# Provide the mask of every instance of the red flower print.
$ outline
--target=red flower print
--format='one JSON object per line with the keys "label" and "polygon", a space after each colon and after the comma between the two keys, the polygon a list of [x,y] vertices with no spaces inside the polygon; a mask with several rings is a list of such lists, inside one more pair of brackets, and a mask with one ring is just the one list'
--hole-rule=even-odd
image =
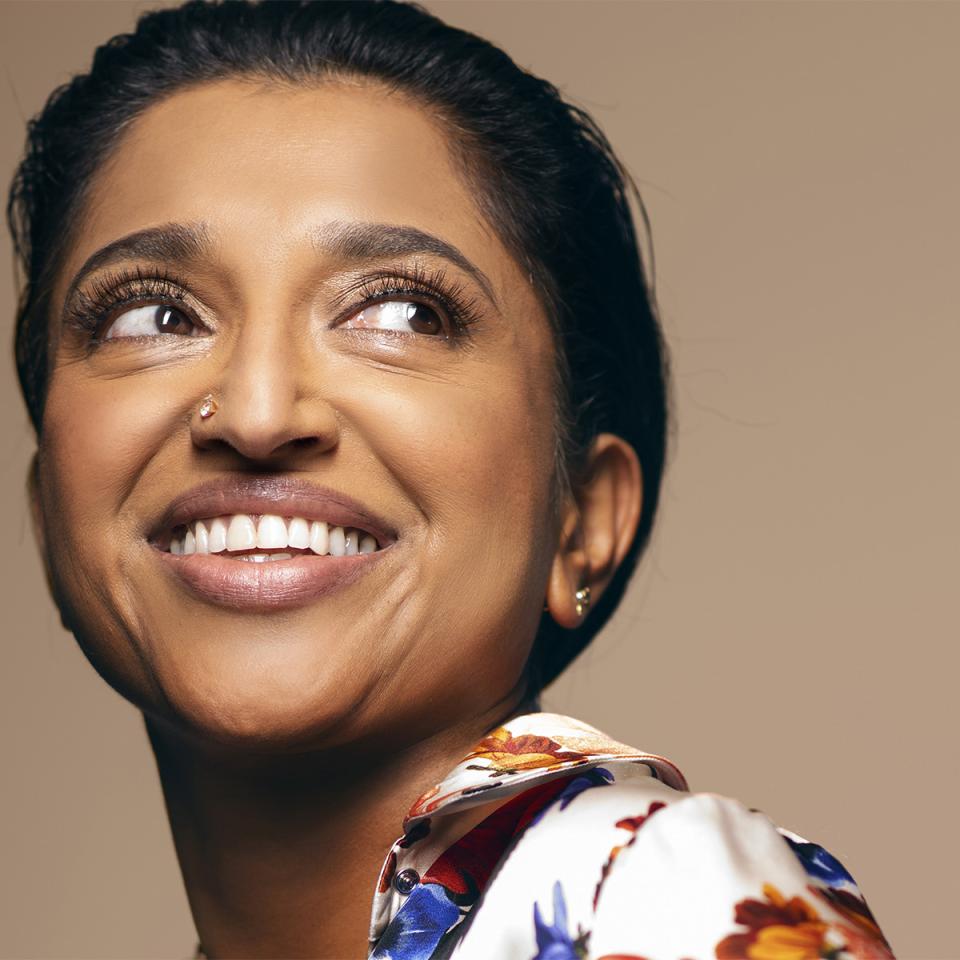
{"label": "red flower print", "polygon": [[593,907],[596,909],[601,891],[616,858],[624,848],[629,846],[635,841],[637,832],[644,823],[654,814],[667,805],[662,802],[656,801],[650,804],[647,813],[633,817],[623,818],[615,823],[616,827],[630,831],[631,837],[623,844],[613,847],[602,869],[600,879],[596,887],[593,900]]}
{"label": "red flower print", "polygon": [[848,890],[830,888],[826,889],[810,885],[809,890],[825,901],[837,912],[863,934],[881,942],[889,949],[884,937],[865,901]]}
{"label": "red flower print", "polygon": [[462,906],[471,905],[483,890],[507,846],[526,828],[534,817],[560,794],[566,784],[566,778],[558,778],[523,792],[501,806],[449,848],[434,862],[423,876],[423,882],[441,884],[447,891],[452,901]]}
{"label": "red flower print", "polygon": [[826,889],[810,885],[809,890],[829,904],[831,908],[842,916],[851,926],[841,926],[847,940],[847,950],[859,959],[872,960],[893,960],[892,949],[882,933],[865,901],[848,890],[830,888]]}
{"label": "red flower print", "polygon": [[378,893],[383,894],[389,890],[396,871],[397,857],[395,851],[391,850],[388,860],[381,873],[378,886]]}

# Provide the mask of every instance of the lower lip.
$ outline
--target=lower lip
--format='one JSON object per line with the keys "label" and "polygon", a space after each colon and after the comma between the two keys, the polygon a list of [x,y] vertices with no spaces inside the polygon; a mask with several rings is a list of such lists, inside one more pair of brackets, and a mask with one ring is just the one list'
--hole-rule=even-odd
{"label": "lower lip", "polygon": [[226,558],[216,554],[175,555],[161,550],[155,550],[161,560],[189,590],[203,600],[235,610],[268,611],[302,606],[325,596],[356,581],[375,565],[384,550],[342,557],[305,555],[286,560],[252,562]]}

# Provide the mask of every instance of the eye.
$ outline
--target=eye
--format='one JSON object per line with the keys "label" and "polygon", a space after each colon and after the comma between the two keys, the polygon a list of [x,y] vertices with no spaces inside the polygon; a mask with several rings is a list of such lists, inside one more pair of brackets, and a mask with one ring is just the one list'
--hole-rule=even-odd
{"label": "eye", "polygon": [[355,329],[359,328],[389,330],[437,336],[444,333],[444,321],[436,310],[424,304],[411,301],[389,300],[368,306],[348,319],[342,326]]}
{"label": "eye", "polygon": [[190,336],[196,336],[199,328],[183,311],[169,305],[150,304],[129,309],[119,314],[109,326],[104,334],[103,339],[111,339],[131,337],[156,336],[160,334],[174,334]]}

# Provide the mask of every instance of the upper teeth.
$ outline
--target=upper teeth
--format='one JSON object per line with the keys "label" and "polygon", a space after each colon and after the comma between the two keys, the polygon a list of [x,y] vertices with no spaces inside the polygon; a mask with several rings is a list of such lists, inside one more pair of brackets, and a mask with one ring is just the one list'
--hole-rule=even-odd
{"label": "upper teeth", "polygon": [[379,545],[373,536],[355,528],[332,526],[322,521],[311,521],[300,517],[284,518],[278,515],[263,515],[257,521],[249,515],[237,514],[204,520],[193,521],[177,531],[171,540],[170,552],[177,555],[203,554],[260,549],[296,548],[310,551],[314,554],[340,556],[374,552]]}

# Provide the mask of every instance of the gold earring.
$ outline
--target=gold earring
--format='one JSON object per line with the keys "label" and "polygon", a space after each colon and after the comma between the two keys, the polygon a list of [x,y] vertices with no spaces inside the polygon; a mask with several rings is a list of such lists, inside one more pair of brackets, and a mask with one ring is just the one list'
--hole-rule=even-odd
{"label": "gold earring", "polygon": [[591,596],[590,588],[588,586],[577,590],[574,596],[576,601],[575,606],[575,610],[578,617],[581,617],[590,606]]}
{"label": "gold earring", "polygon": [[199,411],[200,418],[204,420],[212,416],[217,412],[218,406],[212,394],[208,394],[204,398],[200,406]]}

